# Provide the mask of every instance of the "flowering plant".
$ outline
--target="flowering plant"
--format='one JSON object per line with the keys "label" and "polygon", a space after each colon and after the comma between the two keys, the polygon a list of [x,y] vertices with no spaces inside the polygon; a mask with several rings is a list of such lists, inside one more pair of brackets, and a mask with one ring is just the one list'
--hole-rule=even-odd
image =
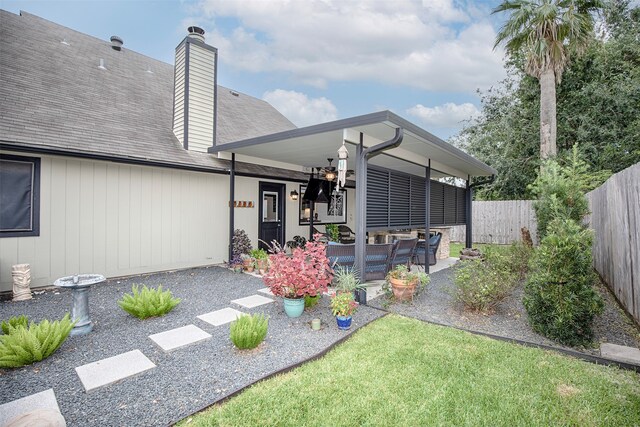
{"label": "flowering plant", "polygon": [[302,298],[306,295],[315,296],[327,291],[327,287],[334,277],[326,255],[326,246],[318,240],[321,235],[315,235],[313,241],[308,241],[303,248],[295,248],[290,256],[283,251],[278,251],[269,255],[271,267],[262,279],[274,295],[294,299]]}
{"label": "flowering plant", "polygon": [[339,293],[334,296],[331,301],[331,306],[333,315],[338,316],[342,316],[346,317],[350,316],[356,312],[358,305],[354,299],[353,293],[349,292],[348,293]]}

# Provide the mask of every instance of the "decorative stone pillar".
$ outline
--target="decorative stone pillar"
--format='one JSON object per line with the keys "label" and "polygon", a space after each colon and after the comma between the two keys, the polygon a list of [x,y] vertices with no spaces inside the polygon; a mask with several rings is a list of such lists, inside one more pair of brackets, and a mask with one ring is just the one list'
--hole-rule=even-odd
{"label": "decorative stone pillar", "polygon": [[12,266],[13,290],[13,301],[19,301],[28,300],[32,298],[30,287],[31,278],[30,275],[30,264],[18,264]]}

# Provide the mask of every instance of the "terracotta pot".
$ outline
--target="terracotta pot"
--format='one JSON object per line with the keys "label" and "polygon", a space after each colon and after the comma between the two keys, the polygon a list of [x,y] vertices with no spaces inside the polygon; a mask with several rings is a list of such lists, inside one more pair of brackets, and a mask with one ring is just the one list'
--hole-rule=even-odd
{"label": "terracotta pot", "polygon": [[265,274],[265,273],[268,269],[268,260],[266,259],[258,259],[257,262],[257,267],[259,270],[261,274]]}
{"label": "terracotta pot", "polygon": [[412,282],[407,282],[406,280],[390,278],[389,281],[391,284],[393,293],[396,300],[401,301],[407,301],[412,300],[417,284],[417,279]]}
{"label": "terracotta pot", "polygon": [[246,271],[251,272],[254,270],[254,260],[252,259],[244,259],[243,262],[243,266]]}

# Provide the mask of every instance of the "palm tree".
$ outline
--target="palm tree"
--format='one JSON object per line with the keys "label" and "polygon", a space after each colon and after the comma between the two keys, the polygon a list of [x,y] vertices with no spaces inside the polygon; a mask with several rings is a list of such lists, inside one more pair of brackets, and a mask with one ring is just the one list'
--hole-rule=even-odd
{"label": "palm tree", "polygon": [[593,13],[603,7],[601,0],[506,0],[493,10],[493,14],[510,10],[510,16],[497,35],[494,49],[504,43],[509,54],[523,54],[526,61],[525,70],[528,74],[538,79],[540,84],[540,152],[541,160],[556,155],[556,84],[560,83],[562,74],[568,63],[570,50],[577,53],[582,52],[592,37],[594,24]]}

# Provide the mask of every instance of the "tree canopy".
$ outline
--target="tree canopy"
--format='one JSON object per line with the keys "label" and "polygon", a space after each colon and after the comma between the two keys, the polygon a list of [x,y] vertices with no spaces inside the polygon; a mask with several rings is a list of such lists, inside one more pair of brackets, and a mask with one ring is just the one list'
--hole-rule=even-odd
{"label": "tree canopy", "polygon": [[[640,161],[640,7],[630,5],[628,0],[614,0],[606,3],[598,36],[591,39],[584,53],[569,64],[557,89],[558,156],[563,157],[569,155],[574,144],[579,143],[582,155],[593,171],[610,170],[615,173]],[[526,57],[515,52],[506,57],[507,78],[489,90],[481,93],[482,115],[466,125],[459,134],[452,138],[452,142],[498,170],[498,174],[493,184],[477,192],[477,197],[483,199],[519,199],[532,197],[526,186],[535,180],[540,166],[539,147],[539,120],[540,93],[537,80],[525,73]]]}

